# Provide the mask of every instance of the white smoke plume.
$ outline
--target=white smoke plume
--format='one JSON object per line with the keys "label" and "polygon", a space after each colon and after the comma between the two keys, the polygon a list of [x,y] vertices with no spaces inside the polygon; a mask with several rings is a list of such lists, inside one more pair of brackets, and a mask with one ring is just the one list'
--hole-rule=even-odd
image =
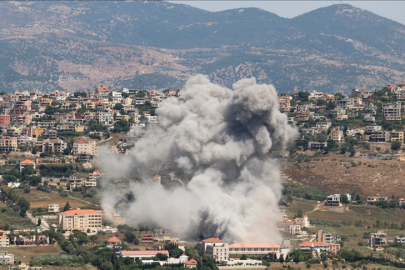
{"label": "white smoke plume", "polygon": [[[156,111],[160,124],[148,130],[147,135],[138,140],[129,155],[117,155],[104,151],[97,159],[100,170],[116,177],[138,177],[144,180],[131,183],[128,191],[132,191],[135,200],[130,200],[106,187],[102,199],[103,208],[109,216],[116,210],[131,223],[151,222],[163,228],[182,230],[184,237],[196,237],[201,233],[207,237],[216,236],[232,242],[280,242],[281,238],[277,229],[277,223],[280,219],[278,204],[281,194],[280,173],[276,159],[270,157],[271,151],[284,149],[297,136],[297,130],[288,124],[286,115],[280,112],[275,89],[272,85],[257,85],[255,78],[243,79],[233,84],[233,90],[211,83],[207,76],[197,75],[187,81],[181,93],[182,100],[172,97],[164,100]],[[165,162],[172,163],[173,171],[182,173],[185,186],[169,190],[146,179],[152,177],[150,169],[158,167]]]}

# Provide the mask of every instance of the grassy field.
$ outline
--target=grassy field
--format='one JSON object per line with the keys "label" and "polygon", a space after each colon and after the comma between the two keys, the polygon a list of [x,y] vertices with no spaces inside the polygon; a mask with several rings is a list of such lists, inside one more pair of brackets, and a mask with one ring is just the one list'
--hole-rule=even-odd
{"label": "grassy field", "polygon": [[[9,207],[3,205],[1,206],[0,207],[0,226],[5,226],[3,225],[9,224],[12,228],[16,229],[20,229],[29,227],[33,227],[35,225],[27,218],[22,218],[19,211],[15,211]],[[7,211],[3,212],[3,210],[4,209]]]}
{"label": "grassy field", "polygon": [[33,245],[35,246],[28,246],[10,247],[2,248],[2,249],[7,251],[10,253],[15,255],[15,261],[21,261],[28,264],[30,261],[32,256],[42,255],[53,254],[57,254],[61,252],[59,245],[41,246],[37,246]]}
{"label": "grassy field", "polygon": [[59,204],[62,208],[66,203],[68,201],[72,208],[81,207],[87,207],[92,206],[88,203],[87,203],[77,200],[74,198],[70,197],[68,198],[60,197],[58,193],[55,192],[47,193],[35,189],[31,189],[31,193],[24,193],[23,190],[17,189],[16,188],[16,193],[20,196],[26,198],[30,203],[31,204],[31,208],[39,208],[37,207],[47,208],[47,205],[53,203]]}

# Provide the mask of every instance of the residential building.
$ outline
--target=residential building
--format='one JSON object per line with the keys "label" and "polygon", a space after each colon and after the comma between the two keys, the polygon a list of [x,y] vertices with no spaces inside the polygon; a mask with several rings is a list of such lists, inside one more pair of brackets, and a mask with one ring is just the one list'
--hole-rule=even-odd
{"label": "residential building", "polygon": [[57,138],[57,131],[55,130],[47,130],[49,129],[45,130],[43,133],[43,137],[44,136],[51,140],[56,140]]}
{"label": "residential building", "polygon": [[403,198],[399,198],[399,206],[401,206],[405,204],[405,199]]}
{"label": "residential building", "polygon": [[322,230],[319,230],[317,234],[316,240],[320,242],[322,242],[326,244],[335,244],[340,241],[341,241],[341,237],[335,233]]}
{"label": "residential building", "polygon": [[208,245],[206,248],[204,255],[216,261],[228,260],[229,256],[229,244],[227,243],[213,243],[212,245]]}
{"label": "residential building", "polygon": [[0,152],[6,152],[17,151],[18,144],[17,139],[18,138],[2,138],[4,139],[0,139]]}
{"label": "residential building", "polygon": [[112,100],[112,101],[118,103],[122,103],[123,100],[122,93],[117,91],[113,91],[111,92]]}
{"label": "residential building", "polygon": [[322,150],[327,147],[327,142],[314,142],[312,141],[308,143],[308,149],[312,150],[313,151],[317,151]]}
{"label": "residential building", "polygon": [[115,236],[111,237],[110,237],[107,242],[108,243],[107,246],[111,248],[114,248],[116,246],[120,246],[121,244],[121,240]]}
{"label": "residential building", "polygon": [[382,231],[378,231],[375,233],[371,233],[369,237],[369,247],[378,248],[387,244],[388,243],[386,235],[387,234]]}
{"label": "residential building", "polygon": [[387,121],[401,121],[401,103],[397,102],[396,104],[384,104],[382,105],[382,109],[383,115]]}
{"label": "residential building", "polygon": [[123,258],[131,258],[135,260],[141,260],[146,258],[150,258],[154,257],[158,254],[162,254],[168,256],[169,256],[169,252],[166,250],[154,250],[136,251],[126,251],[122,250],[121,252],[120,250],[119,256]]}
{"label": "residential building", "polygon": [[[47,128],[39,127],[34,127],[36,128],[32,128],[32,136],[33,138],[37,138],[43,134],[46,129]],[[40,122],[36,123],[39,124],[39,123]]]}
{"label": "residential building", "polygon": [[393,241],[394,243],[398,243],[405,244],[405,237],[395,236],[393,236]]}
{"label": "residential building", "polygon": [[47,212],[50,213],[58,213],[60,212],[60,208],[59,204],[48,204],[47,208]]}
{"label": "residential building", "polygon": [[154,240],[157,241],[166,241],[170,240],[170,230],[166,229],[155,229],[154,232]]}
{"label": "residential building", "polygon": [[108,101],[109,97],[110,91],[107,86],[101,85],[97,87],[96,90],[95,96],[100,100],[104,101]]}
{"label": "residential building", "polygon": [[325,203],[325,206],[340,206],[340,196],[341,198],[340,194],[335,194],[327,196]]}
{"label": "residential building", "polygon": [[389,131],[376,131],[372,133],[369,138],[369,141],[376,142],[389,142],[391,139],[391,135]]}
{"label": "residential building", "polygon": [[296,105],[296,111],[297,113],[304,112],[309,112],[310,106],[308,104],[305,104],[301,105]]}
{"label": "residential building", "polygon": [[331,124],[331,122],[320,122],[316,123],[316,128],[318,132],[326,131],[330,128]]}
{"label": "residential building", "polygon": [[152,244],[154,242],[154,238],[153,234],[144,234],[142,237],[141,241],[139,242],[142,244]]}
{"label": "residential building", "polygon": [[366,126],[365,134],[371,134],[377,131],[382,131],[382,126],[372,125],[374,126]]}
{"label": "residential building", "polygon": [[9,247],[10,245],[9,237],[4,235],[3,235],[1,236],[0,237],[0,247]]}
{"label": "residential building", "polygon": [[346,115],[346,110],[342,108],[337,108],[332,110],[331,109],[331,113],[334,115],[338,116],[342,115]]}
{"label": "residential building", "polygon": [[292,235],[298,235],[302,234],[301,228],[301,224],[293,220],[291,220],[284,223],[283,222],[284,228],[284,232],[285,232]]}
{"label": "residential building", "polygon": [[58,140],[47,140],[43,141],[42,148],[42,152],[47,153],[53,153],[57,154],[58,153],[62,153],[67,147],[67,143],[60,139]]}
{"label": "residential building", "polygon": [[381,196],[377,194],[376,196],[367,196],[367,205],[374,205],[379,201],[388,201],[388,197],[384,196]]}
{"label": "residential building", "polygon": [[[279,259],[282,248],[281,246],[276,244],[270,243],[236,243],[234,244],[229,245],[229,255],[238,256],[246,255],[247,256],[265,256],[270,254],[274,254]],[[285,257],[288,254],[284,254]]]}
{"label": "residential building", "polygon": [[301,218],[296,218],[295,221],[299,223],[300,225],[301,223],[301,227],[308,227],[312,226],[310,224],[310,220],[307,215],[305,215]]}
{"label": "residential building", "polygon": [[353,137],[357,135],[362,135],[364,134],[364,130],[356,128],[354,129],[347,129],[346,134],[348,135],[346,136],[351,136]]}
{"label": "residential building", "polygon": [[84,139],[80,139],[73,143],[73,145],[72,154],[76,156],[83,155],[94,156],[96,152],[96,145],[95,141],[91,141],[93,140],[88,141]]}
{"label": "residential building", "polygon": [[333,140],[339,143],[343,141],[344,136],[343,131],[339,128],[332,128],[330,133],[329,135],[329,139]]}
{"label": "residential building", "polygon": [[100,124],[110,126],[114,124],[114,117],[112,113],[111,112],[99,111],[95,113],[95,119],[98,124]]}
{"label": "residential building", "polygon": [[320,251],[325,250],[329,251],[329,245],[325,243],[317,241],[312,241],[314,242],[308,241],[298,244],[298,248],[301,249],[318,250]]}
{"label": "residential building", "polygon": [[398,101],[402,101],[405,100],[405,89],[399,88],[401,89],[396,90],[396,98]]}
{"label": "residential building", "polygon": [[21,162],[20,163],[19,165],[20,169],[20,173],[24,168],[29,167],[31,167],[29,166],[33,167],[34,171],[36,169],[36,165],[35,162],[34,162],[30,160],[27,159]]}
{"label": "residential building", "polygon": [[105,174],[99,172],[98,170],[94,170],[93,173],[89,173],[89,181],[94,181],[94,182]]}
{"label": "residential building", "polygon": [[14,256],[13,254],[9,254],[8,251],[6,251],[0,250],[0,264],[3,265],[13,265],[14,263]]}
{"label": "residential building", "polygon": [[198,264],[198,263],[195,259],[192,259],[188,260],[188,261],[184,263],[184,267],[187,268],[197,268]]}
{"label": "residential building", "polygon": [[66,185],[66,189],[69,190],[73,190],[75,188],[80,187],[85,185],[85,181],[87,181],[83,178],[79,178],[75,175],[71,175],[68,180]]}
{"label": "residential building", "polygon": [[375,122],[375,115],[371,114],[364,114],[363,117],[364,122]]}
{"label": "residential building", "polygon": [[5,114],[1,114],[3,115],[0,115],[0,126],[9,125],[10,125],[11,121],[10,115]]}
{"label": "residential building", "polygon": [[59,225],[65,230],[71,232],[74,230],[79,230],[85,232],[89,230],[92,232],[96,232],[102,229],[102,213],[92,209],[85,209],[81,210],[80,209],[76,210],[70,210],[63,212],[59,214]]}
{"label": "residential building", "polygon": [[198,251],[201,256],[203,256],[206,252],[207,247],[211,245],[224,243],[223,240],[222,240],[218,238],[213,237],[211,238],[205,239],[198,243]]}
{"label": "residential building", "polygon": [[404,142],[404,132],[402,131],[398,131],[392,130],[391,133],[391,141],[398,141],[402,143]]}
{"label": "residential building", "polygon": [[295,121],[300,122],[305,122],[309,120],[310,119],[308,118],[313,116],[313,112],[302,111],[298,113],[295,117]]}

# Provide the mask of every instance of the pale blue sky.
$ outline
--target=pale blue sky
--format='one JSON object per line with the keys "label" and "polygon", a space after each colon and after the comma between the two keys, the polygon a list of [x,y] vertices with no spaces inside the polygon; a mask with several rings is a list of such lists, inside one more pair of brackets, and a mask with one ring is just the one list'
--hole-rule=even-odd
{"label": "pale blue sky", "polygon": [[248,7],[257,7],[274,13],[282,17],[291,18],[310,11],[319,8],[331,5],[333,3],[337,4],[342,2],[343,3],[352,5],[372,12],[379,15],[401,23],[405,25],[405,1],[197,1],[186,0],[182,1],[170,1],[168,2],[184,4],[211,11],[218,11],[235,8]]}

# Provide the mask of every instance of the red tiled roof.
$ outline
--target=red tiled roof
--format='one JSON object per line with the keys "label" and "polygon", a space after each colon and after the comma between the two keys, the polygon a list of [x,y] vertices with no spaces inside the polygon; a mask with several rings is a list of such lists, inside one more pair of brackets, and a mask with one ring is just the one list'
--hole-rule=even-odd
{"label": "red tiled roof", "polygon": [[120,239],[115,236],[112,237],[108,239],[108,243],[119,243],[122,241]]}
{"label": "red tiled roof", "polygon": [[81,209],[79,210],[70,210],[60,213],[63,215],[82,215],[93,214],[97,214],[101,215],[101,212],[99,212],[93,209]]}
{"label": "red tiled roof", "polygon": [[30,160],[27,159],[19,163],[22,164],[34,164],[36,163]]}
{"label": "red tiled roof", "polygon": [[222,242],[224,241],[218,238],[213,237],[211,238],[210,238],[202,240],[202,242]]}
{"label": "red tiled roof", "polygon": [[276,244],[270,243],[237,243],[229,245],[229,248],[280,248],[280,246]]}
{"label": "red tiled roof", "polygon": [[183,264],[188,265],[197,265],[198,264],[196,260],[195,259],[191,259]]}
{"label": "red tiled roof", "polygon": [[329,245],[322,242],[317,241],[311,242],[312,241],[307,241],[299,244],[297,245],[299,246],[311,246],[313,245],[314,247],[321,246],[327,246]]}

